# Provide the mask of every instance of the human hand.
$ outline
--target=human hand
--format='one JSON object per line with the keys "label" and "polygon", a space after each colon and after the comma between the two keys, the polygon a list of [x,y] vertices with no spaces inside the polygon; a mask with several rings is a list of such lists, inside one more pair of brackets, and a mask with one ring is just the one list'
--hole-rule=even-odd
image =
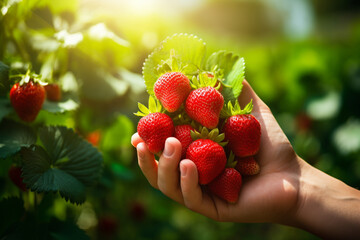
{"label": "human hand", "polygon": [[290,143],[276,121],[270,110],[256,94],[245,80],[243,89],[238,101],[243,108],[252,98],[254,106],[252,114],[259,120],[262,129],[260,150],[255,157],[261,167],[261,171],[257,176],[245,178],[240,192],[239,199],[235,204],[230,204],[207,192],[205,188],[199,185],[196,165],[190,160],[186,159],[180,160],[181,144],[176,138],[167,138],[164,151],[157,162],[154,155],[149,152],[145,144],[136,132],[132,138],[132,143],[137,149],[139,166],[151,185],[161,191],[167,196],[196,212],[219,221],[252,222],[280,222],[289,221],[289,216],[296,208],[299,185],[297,175],[299,171],[299,161]]}

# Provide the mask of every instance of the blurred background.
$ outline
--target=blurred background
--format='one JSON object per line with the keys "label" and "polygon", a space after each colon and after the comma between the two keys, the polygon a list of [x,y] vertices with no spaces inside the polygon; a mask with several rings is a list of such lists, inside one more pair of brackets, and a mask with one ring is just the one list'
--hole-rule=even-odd
{"label": "blurred background", "polygon": [[61,84],[65,88],[77,90],[80,104],[77,110],[54,116],[44,111],[38,115],[42,122],[49,124],[59,124],[74,128],[102,152],[104,159],[103,175],[98,185],[89,192],[86,203],[78,206],[67,203],[62,199],[54,199],[51,214],[62,220],[70,219],[92,239],[207,239],[318,239],[314,236],[301,230],[274,224],[253,224],[219,223],[196,214],[175,203],[150,186],[138,167],[135,152],[130,143],[130,137],[135,132],[138,118],[132,114],[137,111],[137,101],[146,103],[147,95],[141,74],[143,62],[150,52],[166,37],[175,33],[191,33],[200,37],[207,43],[207,54],[223,49],[233,51],[244,57],[246,64],[245,76],[256,92],[269,106],[297,152],[301,157],[314,166],[356,188],[360,187],[360,2],[355,0],[197,0],[65,0],[61,1],[41,0],[1,0],[0,5],[0,60],[13,68],[30,63],[35,71],[43,76]]}

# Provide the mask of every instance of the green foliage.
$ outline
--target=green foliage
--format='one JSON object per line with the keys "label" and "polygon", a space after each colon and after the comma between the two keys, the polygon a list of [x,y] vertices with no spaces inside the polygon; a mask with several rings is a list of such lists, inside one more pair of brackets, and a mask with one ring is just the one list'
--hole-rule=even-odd
{"label": "green foliage", "polygon": [[19,221],[19,220],[23,215],[25,211],[24,206],[22,199],[15,197],[11,197],[7,198],[3,198],[0,202],[0,211],[4,217],[0,218],[0,236],[3,236],[7,229]]}
{"label": "green foliage", "polygon": [[39,130],[39,136],[44,148],[37,145],[33,145],[27,148],[23,148],[21,152],[23,160],[23,173],[24,181],[31,190],[39,193],[44,192],[60,192],[61,196],[73,203],[83,203],[85,200],[85,187],[91,186],[99,179],[101,171],[102,158],[98,151],[87,142],[82,139],[71,130],[64,127],[44,127]]}
{"label": "green foliage", "polygon": [[178,63],[179,67],[185,75],[189,75],[193,74],[197,72],[201,69],[204,60],[206,47],[205,42],[201,39],[193,35],[183,34],[176,34],[172,36],[167,38],[161,43],[159,47],[152,52],[144,62],[143,71],[143,76],[147,90],[150,95],[154,95],[153,88],[156,81],[161,75],[164,71],[158,71],[158,67],[163,65],[165,61],[170,67],[171,65],[172,58],[171,54],[173,53]]}
{"label": "green foliage", "polygon": [[6,158],[11,156],[20,151],[22,147],[27,147],[35,143],[37,139],[37,137],[33,130],[29,127],[25,125],[11,121],[7,120],[3,120],[0,124],[0,158]]}

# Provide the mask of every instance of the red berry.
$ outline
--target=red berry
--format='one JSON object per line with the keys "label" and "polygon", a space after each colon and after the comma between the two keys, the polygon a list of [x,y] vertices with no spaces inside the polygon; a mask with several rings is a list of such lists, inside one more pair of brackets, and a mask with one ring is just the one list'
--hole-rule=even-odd
{"label": "red berry", "polygon": [[253,115],[249,114],[245,114],[241,115],[236,115],[232,116],[227,119],[223,128],[223,132],[225,133],[225,138],[228,142],[228,146],[230,149],[236,156],[243,157],[255,155],[258,151],[260,147],[260,143],[261,131],[260,123],[258,121]]}
{"label": "red berry", "polygon": [[185,100],[189,94],[191,90],[190,82],[188,78],[183,74],[179,72],[167,72],[160,77],[155,83],[154,88],[154,92],[157,99],[159,99],[165,109],[170,112],[174,112],[179,109],[181,105]]}
{"label": "red berry", "polygon": [[59,102],[61,100],[62,94],[61,89],[59,85],[55,83],[51,83],[53,84],[49,84],[44,87],[46,91],[46,96],[49,101]]}
{"label": "red berry", "polygon": [[260,171],[260,167],[259,165],[255,160],[254,156],[250,156],[244,158],[236,157],[235,159],[237,162],[235,169],[242,175],[255,175],[259,173]]}
{"label": "red berry", "polygon": [[198,122],[203,126],[207,128],[212,129],[218,125],[220,113],[222,108],[224,104],[224,99],[220,92],[214,88],[209,86],[193,90],[189,95],[186,101],[185,106],[186,113],[190,116],[189,117]]}
{"label": "red berry", "polygon": [[207,184],[215,178],[222,172],[225,167],[227,161],[225,152],[222,146],[215,142],[209,139],[198,139],[190,144],[187,150],[186,157],[194,162],[197,167],[199,179],[199,184]]}
{"label": "red berry", "polygon": [[147,145],[149,151],[155,154],[158,153],[164,149],[165,142],[168,137],[172,137],[174,134],[174,127],[172,119],[168,115],[159,112],[155,112],[145,116],[141,118],[138,123],[137,130],[139,135],[144,141]]}
{"label": "red berry", "polygon": [[23,181],[23,178],[21,177],[22,171],[20,167],[16,166],[12,165],[8,171],[8,173],[9,177],[16,186],[23,191],[27,191],[26,185]]}
{"label": "red berry", "polygon": [[219,197],[226,201],[231,203],[235,203],[238,199],[238,198],[242,183],[242,178],[240,173],[233,168],[225,168],[225,170],[217,177],[210,183],[208,185],[209,190],[214,194]]}
{"label": "red berry", "polygon": [[86,137],[87,141],[89,141],[92,145],[96,147],[97,146],[98,146],[101,136],[101,132],[100,130],[96,130],[94,131],[89,133]]}
{"label": "red berry", "polygon": [[10,99],[13,107],[18,115],[23,121],[30,122],[34,121],[42,107],[43,103],[45,99],[45,90],[43,86],[30,80],[29,82],[22,85],[18,83],[14,84],[10,92]]}
{"label": "red berry", "polygon": [[191,130],[194,130],[192,126],[187,124],[185,125],[181,125],[175,126],[175,132],[174,137],[176,138],[181,142],[182,148],[181,158],[183,159],[186,158],[186,152],[188,147],[191,143],[193,140],[190,134]]}

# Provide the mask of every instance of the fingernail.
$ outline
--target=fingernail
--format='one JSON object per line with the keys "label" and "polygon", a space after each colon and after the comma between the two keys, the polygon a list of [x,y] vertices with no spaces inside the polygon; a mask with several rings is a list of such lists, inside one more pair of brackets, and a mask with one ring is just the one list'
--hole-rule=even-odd
{"label": "fingernail", "polygon": [[185,164],[180,164],[180,172],[182,177],[186,176],[187,168],[183,165]]}
{"label": "fingernail", "polygon": [[174,152],[174,148],[172,144],[167,142],[169,141],[167,140],[166,140],[165,144],[165,148],[163,152],[163,153],[166,157],[170,157],[172,156]]}

